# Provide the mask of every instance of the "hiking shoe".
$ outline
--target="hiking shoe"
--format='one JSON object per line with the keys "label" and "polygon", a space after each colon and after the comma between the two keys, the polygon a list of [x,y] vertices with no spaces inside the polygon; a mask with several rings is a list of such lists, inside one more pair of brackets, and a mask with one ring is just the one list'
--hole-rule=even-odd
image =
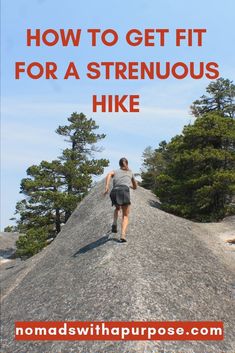
{"label": "hiking shoe", "polygon": [[120,238],[120,242],[122,243],[127,242],[126,238]]}
{"label": "hiking shoe", "polygon": [[112,233],[117,233],[117,225],[114,225],[113,223],[112,228]]}

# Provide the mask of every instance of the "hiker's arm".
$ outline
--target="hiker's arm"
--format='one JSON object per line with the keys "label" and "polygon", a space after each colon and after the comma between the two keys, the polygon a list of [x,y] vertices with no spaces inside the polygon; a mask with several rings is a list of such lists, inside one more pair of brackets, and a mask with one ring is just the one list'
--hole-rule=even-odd
{"label": "hiker's arm", "polygon": [[114,176],[114,171],[112,171],[108,173],[106,177],[105,189],[105,193],[106,195],[109,191],[109,187],[111,178]]}
{"label": "hiker's arm", "polygon": [[134,190],[137,189],[138,184],[137,183],[137,182],[133,176],[132,178],[132,187]]}

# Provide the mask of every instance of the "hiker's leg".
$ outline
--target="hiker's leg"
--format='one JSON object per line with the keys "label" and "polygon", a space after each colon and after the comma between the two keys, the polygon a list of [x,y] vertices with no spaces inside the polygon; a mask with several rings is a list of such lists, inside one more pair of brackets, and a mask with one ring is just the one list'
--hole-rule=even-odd
{"label": "hiker's leg", "polygon": [[120,206],[116,206],[114,212],[113,221],[113,225],[117,225],[118,216],[120,208]]}
{"label": "hiker's leg", "polygon": [[126,231],[128,224],[129,218],[128,220],[130,207],[129,205],[123,205],[122,208],[122,225],[121,236],[124,240],[126,236]]}

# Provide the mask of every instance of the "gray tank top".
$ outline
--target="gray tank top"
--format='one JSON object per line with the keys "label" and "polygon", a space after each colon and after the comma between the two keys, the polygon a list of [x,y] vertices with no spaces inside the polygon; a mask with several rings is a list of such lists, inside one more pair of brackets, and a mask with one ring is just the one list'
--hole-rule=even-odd
{"label": "gray tank top", "polygon": [[135,179],[133,174],[131,170],[125,170],[119,169],[114,171],[113,182],[113,187],[115,187],[123,185],[130,187],[132,184],[132,178]]}

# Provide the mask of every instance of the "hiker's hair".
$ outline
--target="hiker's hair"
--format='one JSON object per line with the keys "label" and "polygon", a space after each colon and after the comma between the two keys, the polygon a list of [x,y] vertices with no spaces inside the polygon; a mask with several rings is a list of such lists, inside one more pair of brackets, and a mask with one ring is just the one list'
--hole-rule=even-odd
{"label": "hiker's hair", "polygon": [[119,166],[123,169],[129,170],[128,165],[128,160],[124,157],[120,159],[119,162]]}

